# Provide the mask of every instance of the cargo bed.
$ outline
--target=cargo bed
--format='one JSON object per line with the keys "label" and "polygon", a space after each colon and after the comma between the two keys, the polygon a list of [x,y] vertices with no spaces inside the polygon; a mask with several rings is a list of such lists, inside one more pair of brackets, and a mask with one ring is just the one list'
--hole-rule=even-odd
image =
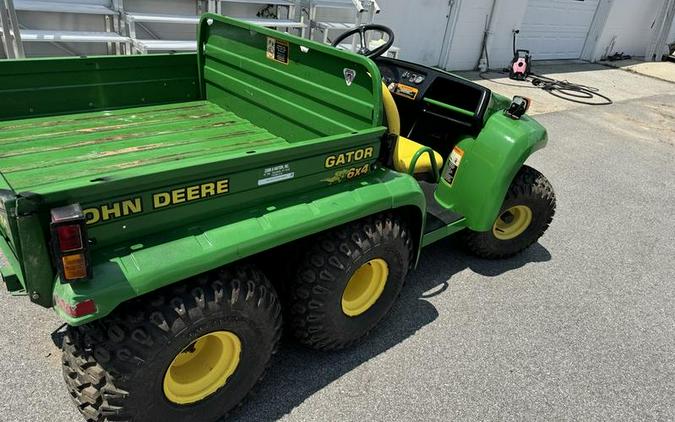
{"label": "cargo bed", "polygon": [[[391,207],[390,191],[364,200],[357,193],[338,200],[331,197],[341,191],[339,184],[374,172],[386,129],[382,124],[381,79],[377,66],[367,58],[223,16],[208,15],[200,20],[197,54],[182,54],[57,58],[0,61],[0,248],[10,259],[11,270],[1,269],[11,291],[28,291],[32,301],[51,308],[59,275],[52,234],[54,216],[68,209],[73,219],[86,227],[85,258],[93,274],[92,280],[64,288],[79,298],[101,291],[111,302],[96,296],[97,315],[104,315],[116,306],[115,302],[212,269],[325,228],[324,220],[336,225],[372,211]],[[350,203],[355,215],[342,212],[344,200]]]}
{"label": "cargo bed", "polygon": [[92,180],[114,177],[116,172],[145,165],[172,162],[179,165],[181,160],[206,156],[214,158],[226,158],[234,154],[249,152],[261,147],[288,146],[284,139],[209,101],[194,101],[155,106],[137,107],[113,111],[84,113],[62,116],[27,119],[0,122],[0,170],[15,192],[30,191],[38,193],[49,191],[50,185],[85,176]]}

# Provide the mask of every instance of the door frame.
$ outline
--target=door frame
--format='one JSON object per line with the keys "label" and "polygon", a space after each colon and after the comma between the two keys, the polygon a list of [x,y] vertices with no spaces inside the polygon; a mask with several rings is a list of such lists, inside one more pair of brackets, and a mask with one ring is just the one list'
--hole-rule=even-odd
{"label": "door frame", "polygon": [[598,51],[598,42],[604,30],[609,15],[614,2],[611,0],[600,0],[593,19],[588,33],[579,59],[594,62],[596,59]]}

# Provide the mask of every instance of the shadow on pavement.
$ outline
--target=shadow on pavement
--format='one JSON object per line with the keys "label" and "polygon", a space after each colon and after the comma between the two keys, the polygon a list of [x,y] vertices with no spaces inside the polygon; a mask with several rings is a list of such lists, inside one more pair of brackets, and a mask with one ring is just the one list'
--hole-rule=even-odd
{"label": "shadow on pavement", "polygon": [[467,268],[484,276],[494,277],[533,262],[544,262],[551,259],[551,255],[543,246],[536,244],[523,253],[511,259],[495,261],[482,260],[468,255],[459,248],[455,239],[449,238],[430,246],[424,250],[418,269],[409,274],[401,296],[388,315],[363,343],[344,351],[327,353],[310,350],[297,344],[287,336],[282,340],[282,344],[265,379],[240,408],[230,413],[228,420],[246,421],[251,420],[261,421],[276,420],[290,412],[307,398],[355,368],[402,342],[439,317],[436,308],[425,299],[441,295],[446,291],[453,276]]}
{"label": "shadow on pavement", "polygon": [[463,256],[467,263],[469,268],[474,272],[487,277],[498,277],[506,272],[520,268],[530,263],[540,263],[550,261],[552,257],[548,250],[538,243],[535,244],[522,253],[514,257],[503,260],[484,260],[466,255]]}

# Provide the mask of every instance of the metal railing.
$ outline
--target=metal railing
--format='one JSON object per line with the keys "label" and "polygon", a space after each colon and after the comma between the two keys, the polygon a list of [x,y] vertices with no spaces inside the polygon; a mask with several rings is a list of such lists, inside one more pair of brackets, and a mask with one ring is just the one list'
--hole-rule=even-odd
{"label": "metal railing", "polygon": [[[362,24],[372,23],[375,15],[381,11],[376,0],[196,0],[194,14],[177,14],[137,12],[125,9],[123,0],[84,0],[77,2],[70,0],[0,0],[0,37],[7,58],[25,58],[24,43],[42,42],[49,43],[71,55],[80,55],[74,46],[79,43],[107,45],[108,54],[120,54],[147,53],[155,51],[195,51],[197,41],[163,39],[149,26],[156,24],[183,25],[196,25],[202,12],[207,11],[222,14],[228,12],[227,5],[259,5],[260,9],[255,17],[243,17],[243,19],[256,24],[296,33],[307,38],[322,38],[324,42],[329,42],[329,33],[348,30]],[[28,28],[17,17],[17,12],[39,12],[56,14],[97,15],[104,19],[101,31],[94,31]],[[352,12],[353,20],[346,22],[321,20],[321,9],[340,9],[346,13]],[[320,36],[312,31],[321,31]],[[262,10],[267,10],[267,14],[261,14]]]}

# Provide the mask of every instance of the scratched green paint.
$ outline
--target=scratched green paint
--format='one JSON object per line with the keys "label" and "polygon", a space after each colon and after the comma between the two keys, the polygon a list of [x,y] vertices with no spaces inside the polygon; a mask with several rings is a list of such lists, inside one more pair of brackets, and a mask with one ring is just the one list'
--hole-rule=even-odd
{"label": "scratched green paint", "polygon": [[[30,123],[23,121],[12,121],[0,122],[0,167],[7,180],[16,191],[33,191],[51,182],[61,182],[77,176],[88,175],[92,180],[98,177],[113,177],[116,171],[145,165],[149,163],[174,161],[199,155],[226,154],[276,144],[287,145],[286,141],[208,101],[186,103],[149,107],[140,107],[116,111],[87,113],[75,115],[68,119],[56,121],[52,118],[36,119]],[[31,123],[37,126],[34,130],[30,129]]]}

